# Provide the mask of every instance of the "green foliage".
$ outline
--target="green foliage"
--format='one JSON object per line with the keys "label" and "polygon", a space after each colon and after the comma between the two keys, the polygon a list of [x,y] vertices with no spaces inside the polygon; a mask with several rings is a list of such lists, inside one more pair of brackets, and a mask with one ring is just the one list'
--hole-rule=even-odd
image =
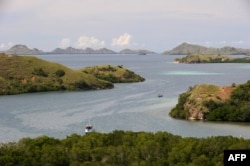
{"label": "green foliage", "polygon": [[188,92],[181,94],[178,99],[178,102],[174,108],[170,111],[169,115],[172,117],[179,119],[187,119],[188,117],[188,110],[187,112],[184,108],[184,105],[187,100],[187,99],[190,95],[190,93]]}
{"label": "green foliage", "polygon": [[47,77],[48,77],[48,73],[47,73],[41,68],[35,68],[33,72],[31,73],[38,76]]}
{"label": "green foliage", "polygon": [[57,77],[63,77],[65,75],[65,71],[61,69],[60,69],[58,70],[57,70],[55,74],[56,74]]}
{"label": "green foliage", "polygon": [[75,83],[74,85],[76,89],[85,90],[91,89],[91,87],[87,84],[85,80],[80,80],[76,82]]}
{"label": "green foliage", "polygon": [[211,101],[213,100],[204,103],[205,106],[210,110],[208,116],[207,114],[207,119],[209,120],[213,120],[232,121],[237,121],[250,122],[250,81],[247,82],[247,83],[239,85],[232,93],[230,99],[223,103],[219,102]]}
{"label": "green foliage", "polygon": [[223,165],[223,153],[224,149],[250,149],[250,140],[241,139],[229,136],[223,136],[203,138],[182,138],[166,132],[149,133],[145,132],[117,131],[110,133],[93,133],[83,136],[74,134],[62,140],[57,139],[44,136],[32,139],[30,138],[24,138],[16,143],[12,143],[0,144],[0,165],[33,165],[37,166],[52,165],[60,166],[77,165],[89,165],[116,166],[121,165],[125,166],[136,165],[153,165],[157,166],[178,165],[193,165],[206,166]]}

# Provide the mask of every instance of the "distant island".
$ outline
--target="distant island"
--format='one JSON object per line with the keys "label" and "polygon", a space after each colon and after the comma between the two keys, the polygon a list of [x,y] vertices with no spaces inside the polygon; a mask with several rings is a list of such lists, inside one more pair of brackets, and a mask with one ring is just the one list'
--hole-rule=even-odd
{"label": "distant island", "polygon": [[33,55],[52,54],[155,54],[155,52],[147,50],[138,50],[124,49],[119,52],[116,52],[112,50],[106,48],[102,48],[95,50],[91,48],[79,49],[71,47],[68,47],[64,49],[62,48],[57,48],[49,52],[45,52],[41,50],[36,48],[32,49],[28,48],[26,45],[18,44],[5,51],[3,51],[4,53],[14,55]]}
{"label": "distant island", "polygon": [[186,43],[183,43],[178,46],[174,48],[171,50],[163,52],[162,54],[167,55],[181,55],[196,54],[213,55],[250,55],[250,49],[245,49],[232,47],[214,48],[210,48],[198,45]]}
{"label": "distant island", "polygon": [[179,96],[178,102],[174,108],[173,108],[169,114],[171,117],[179,119],[193,119],[198,120],[221,121],[229,121],[246,122],[250,122],[250,80],[245,83],[238,85],[234,84],[234,83],[230,86],[218,86],[214,85],[206,84],[195,85],[194,87],[190,87],[188,91],[184,93]]}
{"label": "distant island", "polygon": [[89,67],[78,70],[73,70],[69,68],[58,63],[54,63],[31,56],[25,56],[9,55],[4,53],[0,53],[0,95],[5,95],[25,93],[40,92],[50,91],[69,90],[86,90],[105,89],[109,89],[114,87],[113,83],[130,82],[140,82],[145,80],[144,78],[129,70],[121,66],[117,66],[105,65],[101,66]]}
{"label": "distant island", "polygon": [[250,57],[236,58],[235,58],[228,56],[216,55],[212,55],[194,54],[190,54],[182,58],[177,58],[176,57],[175,62],[182,63],[189,63],[187,64],[194,63],[250,63]]}
{"label": "distant island", "polygon": [[[53,54],[134,54],[141,55],[152,54],[156,54],[156,52],[144,49],[137,49],[135,50],[126,48],[118,52],[105,48],[96,49],[90,48],[89,47],[84,49],[75,48],[71,47],[63,48],[55,48],[54,50],[46,52],[37,48],[29,49],[26,45],[20,44],[16,45],[15,45],[9,49],[1,52],[13,55],[32,55]],[[198,45],[186,43],[185,42],[171,50],[165,51],[160,54],[167,55],[183,55],[194,54],[215,55],[250,55],[250,49],[245,49],[232,47],[226,46],[228,47],[218,48],[210,48]]]}

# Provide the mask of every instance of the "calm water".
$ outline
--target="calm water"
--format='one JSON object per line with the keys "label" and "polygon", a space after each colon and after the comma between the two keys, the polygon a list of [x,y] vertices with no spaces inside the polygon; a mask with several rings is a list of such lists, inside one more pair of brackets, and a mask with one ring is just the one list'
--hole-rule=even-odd
{"label": "calm water", "polygon": [[[102,64],[121,65],[134,71],[144,77],[146,81],[141,83],[119,84],[115,84],[115,88],[110,90],[105,90],[78,92],[57,92],[26,94],[7,96],[0,96],[0,142],[16,141],[23,137],[36,137],[42,135],[47,135],[59,138],[63,138],[73,133],[84,134],[84,127],[89,121],[93,124],[96,131],[101,132],[110,132],[114,130],[149,131],[149,132],[164,131],[183,136],[202,137],[222,135],[232,135],[238,137],[250,138],[250,124],[238,123],[226,123],[176,120],[168,116],[169,110],[177,104],[178,95],[188,89],[189,87],[199,83],[206,83],[222,85],[230,85],[233,83],[243,83],[250,79],[250,64],[177,64],[172,62],[177,56],[149,55],[46,55],[42,55],[38,57],[48,60],[61,63],[74,69],[78,69],[83,67]],[[158,94],[163,94],[163,98],[157,98]]]}

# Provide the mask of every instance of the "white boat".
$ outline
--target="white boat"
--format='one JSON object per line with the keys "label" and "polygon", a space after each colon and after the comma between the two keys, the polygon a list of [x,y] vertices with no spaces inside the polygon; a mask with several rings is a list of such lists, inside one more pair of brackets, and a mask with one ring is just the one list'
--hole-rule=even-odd
{"label": "white boat", "polygon": [[94,131],[93,126],[91,124],[87,124],[85,127],[85,134],[89,133]]}

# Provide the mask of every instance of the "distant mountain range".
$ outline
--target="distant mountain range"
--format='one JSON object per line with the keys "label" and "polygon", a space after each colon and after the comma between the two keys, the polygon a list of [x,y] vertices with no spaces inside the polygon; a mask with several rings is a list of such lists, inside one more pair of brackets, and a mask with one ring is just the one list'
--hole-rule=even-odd
{"label": "distant mountain range", "polygon": [[121,52],[116,52],[112,50],[105,48],[103,48],[95,50],[91,48],[79,49],[71,47],[65,48],[66,49],[58,48],[57,48],[50,52],[45,52],[36,48],[32,49],[29,48],[25,45],[23,45],[19,44],[21,45],[16,45],[5,51],[4,52],[8,54],[24,55],[28,55],[47,54],[154,54],[155,52],[147,50],[136,50],[126,49],[119,51]]}
{"label": "distant mountain range", "polygon": [[[96,50],[91,48],[79,49],[71,47],[65,48],[66,49],[58,48],[55,49],[50,52],[45,52],[36,48],[32,49],[29,48],[25,45],[18,44],[3,52],[8,54],[25,55],[49,54],[137,54],[141,55],[150,54],[155,54],[155,52],[148,50],[138,50],[124,49],[118,52],[105,48],[97,49]],[[178,46],[174,48],[171,50],[163,52],[162,54],[167,55],[187,55],[193,53],[209,55],[237,55],[242,54],[249,55],[250,57],[250,49],[245,49],[232,47],[228,47],[216,48],[208,47],[192,44],[187,43],[183,43]]]}
{"label": "distant mountain range", "polygon": [[165,55],[187,55],[193,53],[209,55],[237,55],[241,54],[250,55],[250,49],[246,49],[231,47],[216,48],[200,46],[201,45],[196,45],[187,43],[183,43],[169,51],[166,51],[162,53]]}

